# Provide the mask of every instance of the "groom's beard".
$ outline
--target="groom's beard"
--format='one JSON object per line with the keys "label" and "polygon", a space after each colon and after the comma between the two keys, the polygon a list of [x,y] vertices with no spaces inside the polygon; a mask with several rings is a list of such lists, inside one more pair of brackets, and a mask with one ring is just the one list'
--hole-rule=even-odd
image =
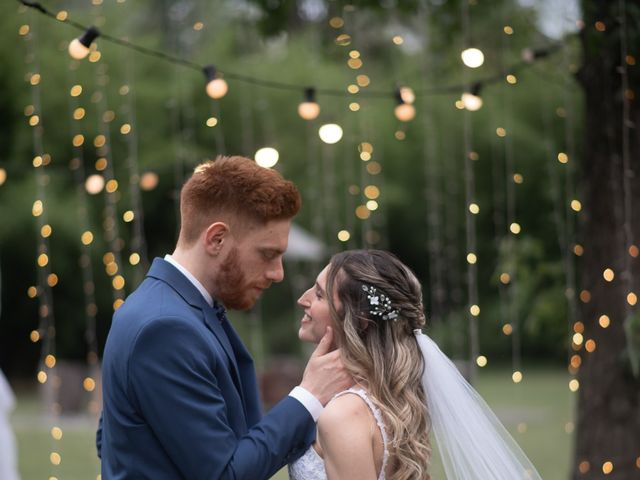
{"label": "groom's beard", "polygon": [[238,249],[234,246],[221,266],[217,278],[217,287],[218,285],[217,299],[227,308],[235,310],[245,310],[249,309],[254,305],[257,298],[251,297],[246,284],[245,276],[241,268],[239,260]]}

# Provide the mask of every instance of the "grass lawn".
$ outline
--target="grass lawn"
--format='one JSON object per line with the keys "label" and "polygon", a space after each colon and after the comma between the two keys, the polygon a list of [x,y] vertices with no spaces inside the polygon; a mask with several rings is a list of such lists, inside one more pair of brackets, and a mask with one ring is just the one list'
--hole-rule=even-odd
{"label": "grass lawn", "polygon": [[[565,431],[567,423],[572,421],[573,403],[567,385],[568,377],[563,369],[524,369],[524,378],[521,384],[513,384],[509,370],[496,368],[482,370],[479,375],[477,388],[530,458],[544,480],[564,480],[568,479],[572,444],[572,436]],[[18,406],[12,417],[19,448],[19,467],[22,480],[45,480],[52,476],[60,480],[95,480],[99,473],[99,463],[95,454],[94,437],[96,421],[90,416],[49,418],[41,414],[36,395],[18,392]],[[54,440],[50,433],[52,426],[59,426],[63,432],[61,440]],[[437,461],[433,468],[432,475],[435,480],[444,478]],[[61,458],[60,464],[54,467],[50,460],[50,452],[57,452]],[[286,469],[274,476],[275,480],[287,480]]]}

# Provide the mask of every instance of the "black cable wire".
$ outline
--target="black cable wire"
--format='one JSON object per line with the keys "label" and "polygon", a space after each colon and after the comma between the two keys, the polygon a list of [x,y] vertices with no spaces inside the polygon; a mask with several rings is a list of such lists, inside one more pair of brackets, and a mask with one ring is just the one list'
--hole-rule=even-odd
{"label": "black cable wire", "polygon": [[[137,45],[131,42],[100,32],[100,37],[110,42],[136,51],[142,54],[150,56],[202,72],[206,66],[159,51]],[[304,91],[309,85],[298,85],[256,78],[230,72],[224,70],[224,78],[243,82],[249,84],[269,88],[292,91]],[[38,2],[25,0],[18,0],[22,5],[34,9],[59,22],[68,24],[81,31],[86,31],[89,27],[68,19],[59,19],[56,14],[48,10]],[[532,65],[537,60],[547,57],[561,48],[562,44],[558,43],[547,48],[535,50],[534,61],[527,61],[523,60],[513,65],[506,71],[512,73]],[[460,83],[452,85],[414,91],[416,97],[432,95],[458,93],[468,90],[469,85]],[[387,91],[361,90],[358,94],[360,98],[395,98],[395,93]],[[471,84],[483,86],[500,81],[504,78],[505,73],[501,72],[473,82]],[[346,97],[351,95],[342,90],[325,88],[316,88],[316,93],[329,96],[337,96]]]}

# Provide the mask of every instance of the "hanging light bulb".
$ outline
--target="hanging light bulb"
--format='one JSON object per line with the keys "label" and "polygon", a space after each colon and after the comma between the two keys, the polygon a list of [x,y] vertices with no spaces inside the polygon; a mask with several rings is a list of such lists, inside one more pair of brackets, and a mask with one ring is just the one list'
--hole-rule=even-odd
{"label": "hanging light bulb", "polygon": [[343,130],[339,125],[335,124],[324,124],[319,129],[319,135],[322,141],[328,144],[334,144],[341,140],[343,134]]}
{"label": "hanging light bulb", "polygon": [[477,68],[481,66],[484,62],[484,56],[483,52],[479,49],[475,48],[467,48],[461,53],[461,57],[464,64],[471,68]]}
{"label": "hanging light bulb", "polygon": [[400,88],[400,96],[403,102],[407,104],[413,104],[415,100],[415,94],[412,88],[405,86],[401,87]]}
{"label": "hanging light bulb", "polygon": [[85,188],[89,194],[95,195],[101,192],[105,186],[105,182],[104,177],[98,174],[93,174],[88,177],[85,181]]}
{"label": "hanging light bulb", "polygon": [[79,60],[85,58],[89,53],[91,44],[100,34],[97,28],[91,25],[80,37],[76,38],[69,43],[68,51],[71,57]]}
{"label": "hanging light bulb", "polygon": [[225,96],[228,90],[228,85],[226,81],[222,78],[218,76],[215,67],[212,65],[208,65],[203,68],[204,73],[207,81],[206,88],[206,92],[208,96],[214,99],[219,99]]}
{"label": "hanging light bulb", "polygon": [[483,102],[481,97],[476,96],[469,92],[464,92],[461,97],[461,100],[464,106],[464,108],[470,111],[475,111],[479,110],[482,106]]}
{"label": "hanging light bulb", "polygon": [[264,168],[271,168],[276,165],[279,159],[279,153],[276,149],[269,147],[265,147],[260,149],[256,152],[254,157],[257,164]]}
{"label": "hanging light bulb", "polygon": [[410,103],[406,103],[404,99],[402,94],[402,90],[399,88],[397,88],[395,94],[397,104],[394,110],[394,113],[397,119],[402,122],[407,122],[412,120],[415,116],[415,107]]}
{"label": "hanging light bulb", "polygon": [[483,105],[483,101],[479,94],[482,86],[480,82],[474,84],[471,88],[469,92],[464,92],[461,97],[461,100],[465,108],[470,111],[476,111],[480,109]]}
{"label": "hanging light bulb", "polygon": [[306,120],[312,120],[318,117],[320,111],[320,107],[315,98],[316,94],[315,88],[309,87],[304,89],[304,101],[298,105],[298,113],[300,117]]}

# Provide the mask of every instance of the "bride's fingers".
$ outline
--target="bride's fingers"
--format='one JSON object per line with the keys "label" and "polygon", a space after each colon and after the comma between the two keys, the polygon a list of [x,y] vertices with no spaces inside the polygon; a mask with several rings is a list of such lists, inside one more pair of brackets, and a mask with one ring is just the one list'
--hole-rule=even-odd
{"label": "bride's fingers", "polygon": [[315,349],[311,357],[318,357],[324,355],[330,351],[333,343],[333,331],[331,327],[327,327],[326,331],[324,335]]}

